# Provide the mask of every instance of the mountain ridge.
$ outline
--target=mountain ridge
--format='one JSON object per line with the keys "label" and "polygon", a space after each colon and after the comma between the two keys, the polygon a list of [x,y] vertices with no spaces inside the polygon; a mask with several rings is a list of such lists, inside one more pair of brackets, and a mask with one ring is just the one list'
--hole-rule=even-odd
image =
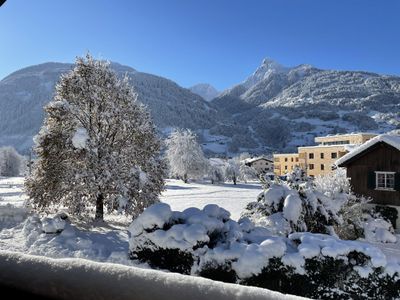
{"label": "mountain ridge", "polygon": [[[200,84],[200,92],[195,93],[192,88],[187,89],[168,79],[113,62],[112,67],[119,76],[128,75],[133,86],[141,101],[149,107],[152,116],[161,133],[169,133],[173,127],[186,127],[196,131],[204,148],[209,155],[230,155],[242,151],[248,151],[254,153],[270,153],[274,151],[294,151],[297,146],[313,145],[315,136],[320,135],[361,131],[384,132],[400,128],[400,77],[391,75],[381,75],[373,72],[324,70],[307,64],[290,67],[285,66],[266,58],[257,69],[240,83],[213,96],[199,95],[213,86],[206,84]],[[26,152],[32,145],[32,138],[37,132],[43,120],[43,106],[50,101],[56,83],[61,74],[70,70],[74,64],[51,62],[22,68],[0,80],[0,145],[12,145],[22,152]]]}

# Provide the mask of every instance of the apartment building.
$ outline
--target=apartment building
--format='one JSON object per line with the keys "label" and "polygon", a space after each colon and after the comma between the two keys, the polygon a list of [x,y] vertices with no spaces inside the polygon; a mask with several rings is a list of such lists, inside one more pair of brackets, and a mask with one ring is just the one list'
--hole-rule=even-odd
{"label": "apartment building", "polygon": [[316,137],[315,142],[319,145],[315,146],[299,147],[298,150],[300,167],[306,170],[308,176],[314,177],[320,175],[326,175],[332,171],[332,167],[336,160],[348,153],[351,149],[360,145],[376,136],[375,134],[365,133],[359,133],[355,134],[349,134],[320,137]]}
{"label": "apartment building", "polygon": [[318,137],[315,138],[315,142],[319,145],[345,145],[352,144],[357,145],[362,144],[378,135],[374,134],[368,133],[357,133],[355,134],[346,134],[330,136]]}
{"label": "apartment building", "polygon": [[375,134],[365,133],[358,133],[356,134],[347,134],[330,136],[318,137],[315,138],[316,146],[307,146],[298,148],[298,153],[280,154],[274,154],[274,171],[275,175],[281,176],[292,171],[296,165],[305,170],[308,176],[314,177],[320,175],[326,175],[332,171],[332,166],[336,160],[340,158],[350,151],[350,150],[358,145],[362,144],[376,136]]}
{"label": "apartment building", "polygon": [[299,154],[297,153],[288,153],[286,154],[275,154],[273,155],[274,165],[274,174],[278,176],[282,176],[286,174],[291,172],[296,166],[299,166]]}
{"label": "apartment building", "polygon": [[300,167],[306,170],[307,175],[313,177],[320,175],[325,175],[331,172],[332,166],[337,159],[345,155],[348,151],[345,145],[336,146],[332,145],[317,146],[301,147],[298,148],[299,153],[299,157]]}

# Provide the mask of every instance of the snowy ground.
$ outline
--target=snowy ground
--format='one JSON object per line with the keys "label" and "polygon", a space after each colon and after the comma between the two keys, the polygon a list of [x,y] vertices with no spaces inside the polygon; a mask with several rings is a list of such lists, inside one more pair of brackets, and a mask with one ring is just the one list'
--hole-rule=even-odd
{"label": "snowy ground", "polygon": [[3,177],[0,177],[0,198],[3,198],[0,201],[0,205],[12,204],[19,207],[23,206],[23,204],[27,197],[23,192],[23,188],[24,178],[22,177],[11,177],[7,178]]}
{"label": "snowy ground", "polygon": [[[34,220],[30,223],[25,221],[28,213],[24,206],[26,196],[23,192],[23,178],[0,178],[0,251],[10,251],[56,258],[82,258],[100,262],[109,262],[133,266],[132,261],[127,258],[129,234],[127,230],[131,220],[127,217],[115,215],[107,216],[106,222],[100,224],[72,218],[61,234],[39,234],[35,230],[35,224]],[[216,204],[230,211],[233,219],[238,219],[241,212],[248,202],[254,201],[262,189],[259,183],[239,184],[235,186],[231,183],[212,185],[208,183],[193,183],[185,184],[181,181],[175,180],[167,180],[166,190],[162,193],[161,200],[169,204],[173,210],[183,210],[189,207],[203,208],[207,204]],[[376,243],[373,245],[382,249],[389,261],[400,261],[400,235],[398,235],[398,242],[394,244],[386,244]],[[147,265],[140,265],[141,268],[147,268]]]}
{"label": "snowy ground", "polygon": [[166,191],[162,192],[161,200],[169,204],[173,210],[181,211],[189,207],[196,207],[201,209],[208,204],[216,204],[231,212],[231,218],[236,220],[240,217],[240,213],[249,202],[255,201],[257,196],[262,190],[260,183],[246,183],[248,184],[239,183],[236,185],[229,183],[214,185],[207,183],[195,183],[185,184],[178,180],[172,180],[167,180]]}
{"label": "snowy ground", "polygon": [[[72,217],[71,222],[61,234],[42,234],[38,239],[36,235],[34,220],[24,228],[24,220],[27,216],[27,212],[23,207],[27,197],[23,191],[23,178],[18,176],[13,178],[0,178],[0,249],[56,258],[70,257],[83,258],[103,262],[111,262],[131,265],[133,263],[127,258],[128,250],[128,233],[127,229],[131,221],[129,217],[117,215],[107,215],[105,223],[98,224],[87,220],[81,220]],[[178,180],[167,180],[166,190],[162,193],[161,200],[171,205],[173,210],[183,210],[189,207],[203,208],[207,204],[214,203],[230,211],[233,219],[238,219],[241,212],[248,202],[254,201],[261,190],[260,183],[236,184],[228,183],[217,185],[206,183],[193,183],[186,184]]]}

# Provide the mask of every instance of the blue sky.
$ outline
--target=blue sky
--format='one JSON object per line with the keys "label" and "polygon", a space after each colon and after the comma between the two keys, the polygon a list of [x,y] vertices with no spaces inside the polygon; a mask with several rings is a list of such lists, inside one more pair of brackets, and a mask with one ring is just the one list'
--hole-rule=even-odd
{"label": "blue sky", "polygon": [[336,69],[365,70],[379,73],[400,75],[400,0],[375,1],[363,0],[291,0],[246,0],[157,0],[128,1],[116,0],[8,0],[0,9],[0,79],[18,69],[31,65],[49,61],[73,62],[76,56],[84,55],[88,50],[97,58],[103,58],[131,66],[138,70],[170,78],[185,87],[202,82],[208,82],[222,90],[243,80],[256,69],[264,57],[269,57],[285,65],[290,66],[306,63],[322,68]]}

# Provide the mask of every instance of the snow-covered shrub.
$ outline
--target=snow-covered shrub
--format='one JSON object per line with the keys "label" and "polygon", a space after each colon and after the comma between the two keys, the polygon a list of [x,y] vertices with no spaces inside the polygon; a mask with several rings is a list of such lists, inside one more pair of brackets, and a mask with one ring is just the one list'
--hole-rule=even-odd
{"label": "snow-covered shrub", "polygon": [[385,220],[391,223],[394,229],[395,228],[396,230],[396,221],[398,217],[398,212],[396,208],[388,206],[383,206],[377,205],[374,207],[374,211],[378,214]]}
{"label": "snow-covered shrub", "polygon": [[363,230],[364,238],[368,241],[373,242],[390,243],[394,243],[398,240],[394,234],[394,231],[391,223],[381,218],[375,218],[366,213],[363,222]]}
{"label": "snow-covered shrub", "polygon": [[26,179],[25,186],[34,209],[46,210],[50,207],[64,206],[68,208],[70,213],[78,215],[89,214],[95,209],[95,218],[102,221],[104,213],[118,209],[132,216],[140,214],[144,208],[158,201],[158,196],[164,188],[164,162],[160,157],[160,144],[154,125],[146,108],[139,100],[127,78],[119,79],[108,62],[95,60],[88,54],[86,58],[77,58],[74,69],[63,75],[57,85],[54,97],[45,108],[47,114],[40,132],[35,138],[35,151],[38,158],[34,163],[32,174]]}
{"label": "snow-covered shrub", "polygon": [[[366,205],[369,201],[363,197],[358,197],[352,193],[348,180],[341,169],[326,176],[310,181],[301,170],[297,170],[287,175],[287,181],[273,181],[264,182],[265,191],[259,195],[256,202],[249,203],[241,216],[248,217],[258,225],[267,227],[272,232],[277,235],[287,235],[294,232],[304,231],[337,235],[343,239],[350,239],[367,238],[368,240],[389,242],[394,240],[393,230],[388,223],[376,217],[368,211]],[[371,226],[366,226],[368,220]]]}
{"label": "snow-covered shrub", "polygon": [[397,210],[390,207],[382,207],[377,206],[372,208],[368,204],[371,199],[367,199],[364,197],[358,197],[352,193],[350,183],[346,175],[345,169],[340,168],[327,175],[317,177],[314,182],[315,188],[318,192],[322,193],[330,198],[334,201],[341,199],[342,205],[339,212],[340,222],[334,225],[334,232],[341,238],[354,240],[360,238],[364,238],[369,241],[376,242],[396,242],[397,238],[394,235],[394,227],[390,222],[394,222],[397,218]]}
{"label": "snow-covered shrub", "polygon": [[130,225],[130,257],[147,263],[153,267],[188,274],[201,276],[220,281],[256,286],[307,297],[323,299],[353,299],[359,297],[366,299],[389,299],[399,297],[399,276],[400,266],[396,264],[388,264],[385,255],[377,248],[365,243],[356,241],[344,241],[330,235],[307,233],[294,233],[286,237],[273,237],[266,228],[256,227],[249,219],[244,218],[237,222],[230,219],[227,211],[215,205],[208,205],[202,209],[190,208],[182,212],[172,211],[167,204],[159,203],[148,208]]}
{"label": "snow-covered shrub", "polygon": [[293,232],[306,231],[320,233],[328,233],[331,229],[328,227],[341,222],[338,213],[340,207],[338,203],[331,203],[330,199],[324,195],[315,191],[306,184],[300,184],[298,188],[292,188],[286,183],[274,183],[266,190],[259,195],[257,201],[249,203],[241,216],[248,217],[257,224],[268,228],[277,235],[287,235]]}
{"label": "snow-covered shrub", "polygon": [[399,266],[388,265],[385,256],[380,250],[362,242],[342,241],[328,235],[305,233],[295,233],[286,238],[269,238],[257,244],[232,243],[224,249],[220,247],[210,249],[200,258],[199,269],[196,274],[212,279],[260,287],[315,299],[360,299],[392,299],[400,296]]}
{"label": "snow-covered shrub", "polygon": [[310,184],[311,178],[309,178],[304,170],[298,167],[295,167],[293,171],[287,174],[286,175],[286,183],[287,183],[289,187],[299,189],[300,185],[307,186]]}
{"label": "snow-covered shrub", "polygon": [[197,252],[201,251],[205,246],[212,247],[224,233],[224,227],[230,216],[229,212],[215,205],[208,205],[202,210],[195,208],[191,208],[187,209],[182,212],[172,212],[168,204],[161,203],[152,206],[145,210],[138,218],[134,220],[129,229],[131,234],[130,245],[130,258],[148,262],[151,266],[172,271],[176,271],[185,274],[189,274],[194,263]]}

